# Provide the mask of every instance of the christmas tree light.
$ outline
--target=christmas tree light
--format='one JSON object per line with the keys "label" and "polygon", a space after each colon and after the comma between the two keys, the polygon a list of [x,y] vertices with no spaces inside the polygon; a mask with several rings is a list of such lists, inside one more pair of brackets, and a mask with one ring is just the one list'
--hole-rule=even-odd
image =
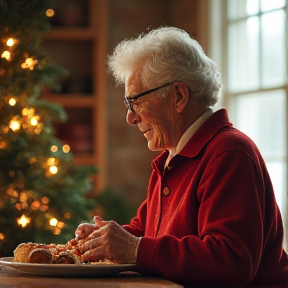
{"label": "christmas tree light", "polygon": [[17,223],[23,227],[23,228],[26,227],[30,222],[32,220],[24,215],[21,216],[21,217],[17,219]]}
{"label": "christmas tree light", "polygon": [[89,219],[89,209],[95,205],[95,201],[89,200],[84,196],[92,189],[91,176],[96,173],[96,166],[76,166],[72,164],[73,156],[67,143],[63,143],[56,138],[53,123],[66,121],[67,117],[65,110],[60,105],[40,99],[42,87],[48,88],[56,91],[59,87],[59,80],[68,72],[55,64],[41,47],[41,38],[50,30],[49,17],[53,17],[54,10],[49,6],[49,1],[37,0],[0,0],[0,163],[0,256],[13,256],[13,251],[18,244],[24,242],[49,242],[64,243],[73,237],[74,231],[78,224]]}
{"label": "christmas tree light", "polygon": [[6,60],[10,60],[11,56],[11,53],[8,51],[3,51],[2,56],[1,54],[1,58],[5,58]]}

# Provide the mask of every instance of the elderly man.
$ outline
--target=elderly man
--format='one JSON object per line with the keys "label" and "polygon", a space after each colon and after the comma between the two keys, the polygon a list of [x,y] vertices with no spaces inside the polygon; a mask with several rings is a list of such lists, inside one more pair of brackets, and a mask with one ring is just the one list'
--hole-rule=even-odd
{"label": "elderly man", "polygon": [[94,216],[94,224],[85,223],[78,226],[76,233],[80,238],[87,238],[83,248],[86,252],[83,257],[85,260],[108,258],[137,264],[137,268],[140,273],[153,274],[185,285],[270,286],[288,286],[288,261],[286,252],[282,249],[283,235],[282,221],[275,199],[272,184],[264,161],[257,147],[248,137],[232,126],[224,109],[214,112],[213,107],[218,99],[221,86],[221,77],[215,64],[204,53],[199,44],[184,31],[173,27],[163,27],[131,40],[126,40],[119,44],[108,59],[109,68],[118,83],[125,83],[124,102],[128,110],[126,119],[130,125],[137,126],[147,140],[149,149],[162,152],[154,160],[146,199],[139,208],[136,217],[131,220],[130,224],[121,226],[113,221],[104,221],[99,216]]}

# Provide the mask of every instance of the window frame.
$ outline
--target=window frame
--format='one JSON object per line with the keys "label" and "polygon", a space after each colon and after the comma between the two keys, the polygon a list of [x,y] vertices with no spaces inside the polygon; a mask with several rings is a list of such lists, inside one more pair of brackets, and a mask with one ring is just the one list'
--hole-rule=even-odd
{"label": "window frame", "polygon": [[[229,111],[229,115],[232,116],[233,110],[233,98],[241,95],[259,92],[263,92],[272,91],[280,89],[284,90],[286,97],[286,114],[285,112],[286,127],[288,127],[288,81],[287,77],[288,71],[288,35],[287,37],[288,29],[288,0],[286,2],[284,10],[286,14],[285,32],[286,38],[285,42],[286,44],[286,82],[282,85],[266,88],[260,85],[259,89],[254,89],[236,92],[229,92],[228,89],[227,77],[228,73],[228,26],[230,22],[228,19],[228,0],[208,0],[209,4],[208,5],[209,9],[208,13],[210,21],[208,32],[208,48],[207,53],[217,64],[223,76],[223,88],[221,97],[219,103],[215,106],[216,110],[221,108],[225,108]],[[286,194],[286,203],[284,203],[285,209],[282,215],[285,233],[284,243],[286,248],[288,245],[288,174],[288,131],[286,134],[286,160],[285,158],[286,166],[286,191],[282,192]],[[264,14],[260,12],[256,15],[259,17]],[[240,19],[246,19],[249,17],[246,16]],[[261,61],[259,61],[260,69],[261,72]],[[261,50],[261,43],[259,48]],[[261,1],[259,0],[259,6]],[[239,21],[240,18],[236,20]]]}

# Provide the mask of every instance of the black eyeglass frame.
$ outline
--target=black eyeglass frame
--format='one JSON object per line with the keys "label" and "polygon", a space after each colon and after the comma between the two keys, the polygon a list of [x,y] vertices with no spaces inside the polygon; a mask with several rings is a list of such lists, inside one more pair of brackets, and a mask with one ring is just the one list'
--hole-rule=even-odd
{"label": "black eyeglass frame", "polygon": [[171,81],[173,82],[168,82],[160,86],[149,90],[141,93],[130,98],[131,97],[127,98],[124,94],[124,103],[125,105],[131,112],[136,113],[133,108],[132,103],[136,100],[143,96],[153,92],[161,88],[165,87],[174,83],[176,81]]}

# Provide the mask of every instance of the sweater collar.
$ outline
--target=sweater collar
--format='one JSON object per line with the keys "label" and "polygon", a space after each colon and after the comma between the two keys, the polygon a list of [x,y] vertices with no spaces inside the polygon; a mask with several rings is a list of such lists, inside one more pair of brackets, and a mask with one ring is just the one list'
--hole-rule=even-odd
{"label": "sweater collar", "polygon": [[199,154],[203,147],[217,134],[219,130],[225,127],[230,127],[233,125],[229,121],[228,115],[226,109],[221,109],[212,114],[212,115],[195,133],[190,139],[183,149],[181,150],[179,154],[186,157],[194,157]]}
{"label": "sweater collar", "polygon": [[195,133],[206,120],[213,114],[213,110],[210,108],[209,108],[190,126],[182,136],[179,141],[175,149],[170,151],[169,152],[170,155],[169,156],[173,157],[179,153],[187,143],[189,140]]}
{"label": "sweater collar", "polygon": [[[199,154],[203,147],[217,134],[219,130],[225,127],[230,127],[233,125],[229,121],[228,115],[226,109],[220,109],[212,114],[204,123],[202,122],[196,131],[193,132],[191,137],[183,148],[178,154],[185,157],[194,157]],[[164,151],[152,161],[152,168],[158,171],[163,170],[165,162],[169,154],[168,150]]]}

